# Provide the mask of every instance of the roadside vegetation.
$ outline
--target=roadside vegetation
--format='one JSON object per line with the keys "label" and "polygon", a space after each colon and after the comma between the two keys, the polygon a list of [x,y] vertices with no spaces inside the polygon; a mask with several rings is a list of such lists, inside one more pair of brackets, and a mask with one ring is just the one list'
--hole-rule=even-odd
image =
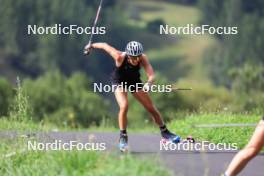
{"label": "roadside vegetation", "polygon": [[186,137],[190,135],[194,137],[198,141],[207,141],[218,144],[219,143],[227,143],[225,144],[237,143],[238,148],[243,148],[248,142],[255,129],[255,126],[219,127],[199,127],[199,125],[217,125],[240,124],[256,124],[261,120],[261,115],[251,114],[236,114],[221,112],[223,113],[208,113],[194,114],[190,113],[185,115],[187,117],[182,120],[173,121],[168,125],[182,137]]}
{"label": "roadside vegetation", "polygon": [[[34,133],[39,132],[63,130],[68,131],[74,129],[71,125],[58,128],[54,123],[40,122],[36,122],[32,121],[32,108],[28,102],[28,97],[19,83],[15,95],[12,105],[9,117],[2,117],[0,120],[1,137],[0,142],[0,174],[4,176],[11,175],[33,175],[37,176],[44,175],[88,175],[92,176],[95,175],[99,176],[110,175],[121,176],[125,175],[132,176],[136,175],[143,176],[150,176],[161,175],[168,176],[172,174],[159,164],[158,158],[153,160],[141,159],[135,156],[129,154],[125,155],[118,153],[99,152],[89,151],[31,151],[27,149],[27,140],[35,141]],[[102,127],[100,130],[106,131],[108,127]],[[83,128],[82,130],[88,130]]]}
{"label": "roadside vegetation", "polygon": [[[224,0],[214,2],[210,0],[172,0],[160,1],[156,0],[136,1],[109,0],[104,5],[98,26],[107,26],[107,35],[97,36],[96,41],[108,42],[115,47],[122,50],[127,42],[131,40],[138,40],[143,43],[157,76],[157,84],[171,84],[180,88],[187,88],[192,87],[193,91],[187,91],[167,93],[151,93],[154,102],[170,128],[183,137],[191,135],[198,140],[206,140],[216,143],[230,143],[237,142],[240,148],[246,144],[255,127],[196,128],[195,125],[206,124],[257,123],[264,113],[263,107],[264,101],[264,72],[263,61],[264,35],[259,31],[263,31],[263,0],[238,0],[234,1]],[[42,0],[2,0],[0,8],[0,35],[0,132],[12,131],[22,135],[36,131],[81,130],[117,131],[117,105],[112,94],[93,93],[93,83],[98,81],[108,85],[113,63],[109,56],[101,52],[93,51],[88,58],[82,56],[81,51],[87,40],[87,35],[57,36],[53,35],[37,36],[25,36],[26,31],[22,31],[28,24],[32,24],[52,26],[56,23],[60,23],[64,26],[77,23],[81,26],[86,26],[93,20],[98,4],[97,0],[90,1],[84,0],[77,1],[67,0],[62,1]],[[33,175],[81,175],[85,174],[118,175],[167,175],[166,171],[159,167],[153,167],[151,162],[138,159],[129,155],[122,158],[114,155],[89,152],[30,152],[26,154],[22,153],[0,160],[0,175]],[[166,35],[158,35],[159,24],[167,24],[171,26],[184,26],[185,24],[221,26],[238,26],[239,34],[235,36],[205,35],[201,36],[183,35],[178,36]],[[147,112],[130,95],[129,100],[129,131],[138,132],[158,132]],[[14,140],[0,139],[0,155],[15,151],[19,151],[25,142],[23,138]]]}
{"label": "roadside vegetation", "polygon": [[92,176],[103,176],[107,175],[124,176],[122,175],[133,176],[137,175],[140,176],[151,176],[160,175],[169,176],[170,174],[169,172],[160,166],[159,166],[157,161],[148,161],[144,159],[139,159],[134,157],[130,155],[115,155],[107,153],[101,153],[82,151],[73,151],[69,152],[57,151],[55,152],[50,151],[46,152],[33,152],[21,153],[11,157],[5,158],[0,160],[0,172],[2,176],[15,175],[33,175],[37,176],[46,175],[65,175],[70,176],[74,175],[79,176],[83,175]]}

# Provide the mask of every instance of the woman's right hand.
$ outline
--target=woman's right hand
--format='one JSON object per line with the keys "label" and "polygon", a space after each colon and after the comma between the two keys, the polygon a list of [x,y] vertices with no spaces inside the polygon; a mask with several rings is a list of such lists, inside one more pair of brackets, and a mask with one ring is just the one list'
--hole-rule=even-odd
{"label": "woman's right hand", "polygon": [[91,53],[92,48],[93,48],[91,43],[88,43],[84,48],[84,55],[89,55],[90,51]]}

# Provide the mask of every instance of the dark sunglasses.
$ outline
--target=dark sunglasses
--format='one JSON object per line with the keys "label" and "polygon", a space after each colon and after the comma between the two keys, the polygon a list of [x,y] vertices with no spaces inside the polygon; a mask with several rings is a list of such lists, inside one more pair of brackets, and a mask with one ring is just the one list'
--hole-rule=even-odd
{"label": "dark sunglasses", "polygon": [[133,60],[137,60],[140,56],[141,55],[137,56],[128,56]]}

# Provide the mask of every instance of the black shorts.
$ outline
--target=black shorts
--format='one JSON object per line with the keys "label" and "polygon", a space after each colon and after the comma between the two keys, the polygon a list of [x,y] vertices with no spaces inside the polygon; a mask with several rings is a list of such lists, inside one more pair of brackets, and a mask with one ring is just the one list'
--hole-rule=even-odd
{"label": "black shorts", "polygon": [[263,115],[262,120],[264,120],[264,116]]}
{"label": "black shorts", "polygon": [[143,89],[144,84],[143,84],[141,80],[139,80],[131,82],[121,81],[117,81],[113,80],[112,83],[112,85],[115,85],[117,89],[118,86],[122,87],[125,92],[129,92],[133,93]]}

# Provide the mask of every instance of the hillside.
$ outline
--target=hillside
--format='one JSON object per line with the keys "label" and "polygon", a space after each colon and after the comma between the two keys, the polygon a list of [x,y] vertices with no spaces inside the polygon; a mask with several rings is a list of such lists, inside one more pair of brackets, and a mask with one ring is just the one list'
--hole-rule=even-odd
{"label": "hillside", "polygon": [[[187,77],[190,79],[204,79],[203,75],[205,70],[202,66],[203,56],[204,51],[211,45],[213,45],[216,41],[212,36],[206,35],[199,36],[189,35],[184,35],[179,36],[175,35],[171,36],[160,35],[159,33],[152,33],[152,35],[159,35],[161,42],[165,40],[168,44],[164,44],[161,48],[157,49],[154,47],[146,51],[156,70],[160,72],[166,76],[169,80],[174,81],[180,77]],[[130,24],[136,25],[140,25],[144,27],[150,22],[161,18],[164,22],[170,26],[184,26],[187,24],[191,24],[198,25],[200,21],[201,17],[201,11],[199,11],[197,7],[193,6],[189,6],[161,1],[150,0],[146,1],[133,1],[129,2],[127,6],[127,10],[130,14],[131,19]]]}

